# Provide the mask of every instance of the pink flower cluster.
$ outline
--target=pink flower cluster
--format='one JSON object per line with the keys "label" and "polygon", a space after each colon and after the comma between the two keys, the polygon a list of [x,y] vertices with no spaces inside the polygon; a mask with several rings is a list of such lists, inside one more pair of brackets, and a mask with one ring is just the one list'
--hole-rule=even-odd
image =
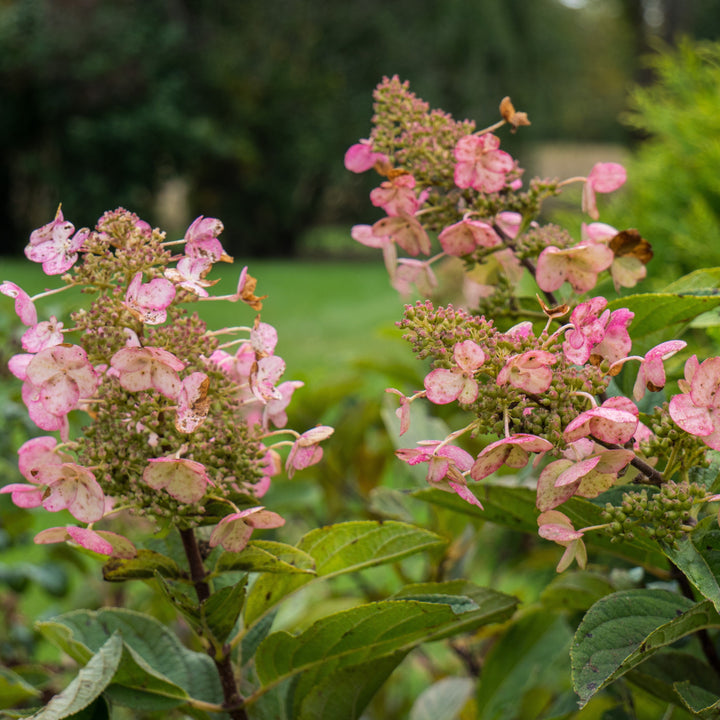
{"label": "pink flower cluster", "polygon": [[[616,290],[633,287],[644,278],[653,249],[637,230],[620,230],[599,221],[598,195],[616,192],[626,181],[626,171],[619,163],[596,163],[586,176],[559,181],[536,178],[523,188],[522,171],[515,160],[501,148],[497,130],[508,122],[514,130],[529,123],[524,113],[516,113],[507,97],[500,106],[501,121],[478,132],[471,123],[458,123],[440,111],[431,111],[396,78],[386,79],[376,88],[374,126],[368,139],[348,150],[345,167],[356,173],[373,169],[385,178],[369,197],[387,216],[370,225],[354,226],[352,238],[382,251],[394,287],[408,294],[413,283],[421,296],[437,292],[436,262],[464,273],[464,312],[449,305],[437,308],[429,302],[408,306],[400,326],[420,359],[434,362],[420,390],[408,395],[392,387],[387,391],[399,397],[400,435],[410,430],[412,404],[422,397],[439,406],[454,403],[470,415],[470,423],[441,440],[419,440],[416,447],[397,449],[397,456],[410,465],[427,464],[427,482],[480,507],[481,501],[471,488],[504,467],[520,472],[534,455],[539,534],[565,547],[559,571],[575,560],[583,567],[587,557],[582,535],[597,528],[578,528],[558,509],[572,497],[597,498],[625,476],[660,485],[664,482],[656,457],[644,457],[644,447],[661,447],[683,430],[712,449],[720,450],[720,357],[699,362],[694,355],[686,363],[680,393],[669,401],[669,415],[677,427],[670,427],[661,408],[652,409],[645,392],[661,392],[667,383],[666,362],[687,345],[679,339],[662,342],[641,355],[631,355],[632,310],[611,305],[604,296],[587,297],[607,271]],[[581,210],[593,220],[578,227],[579,241],[562,228],[538,222],[542,201],[572,183],[583,183]],[[636,366],[632,397],[619,396],[611,378]],[[473,457],[457,442],[463,435],[496,437]],[[683,465],[663,457],[668,478]],[[538,320],[538,307],[527,298],[539,289],[538,301],[546,319]],[[641,423],[638,403],[654,421],[651,428]],[[701,444],[686,436],[691,448]],[[398,248],[413,257],[400,258]]]}
{"label": "pink flower cluster", "polygon": [[[519,125],[529,125],[525,113],[507,113],[508,97],[500,105],[501,121],[485,130],[475,131],[470,123],[457,123],[439,111],[430,111],[397,78],[386,79],[376,88],[376,124],[370,137],[350,146],[345,157],[346,169],[358,173],[373,169],[386,179],[370,193],[371,204],[387,213],[373,224],[354,226],[351,236],[364,245],[381,249],[393,286],[403,294],[409,294],[414,284],[422,294],[435,292],[438,284],[432,265],[449,257],[460,257],[468,261],[484,262],[495,256],[503,272],[511,277],[528,254],[518,236],[533,224],[525,222],[524,206],[535,214],[543,194],[555,194],[571,182],[583,182],[582,208],[595,221],[598,217],[596,194],[614,192],[627,180],[624,168],[616,163],[597,163],[587,176],[533,185],[522,195],[522,170],[510,154],[500,148],[500,138],[491,131],[506,123],[516,130],[518,126],[512,119],[521,114],[525,120]],[[583,240],[571,246],[548,238],[530,253],[537,257],[536,282],[543,291],[554,292],[567,283],[579,295],[593,289],[601,272],[610,271],[616,286],[631,287],[645,276],[644,260],[615,252],[612,239],[619,234],[614,228],[608,237],[605,224],[593,223],[583,229]],[[432,256],[433,246],[429,230],[437,233],[441,251],[424,261],[419,255]],[[396,118],[406,116],[407,128],[397,128]],[[507,224],[510,214],[518,218],[517,224]],[[398,248],[412,258],[398,258]]]}
{"label": "pink flower cluster", "polygon": [[[325,425],[300,433],[286,428],[288,404],[301,381],[280,381],[286,365],[274,352],[277,341],[276,329],[256,318],[254,325],[210,331],[197,316],[189,316],[180,304],[199,300],[241,301],[258,310],[262,300],[254,295],[256,281],[243,268],[234,294],[211,297],[207,289],[216,283],[208,277],[215,262],[231,262],[218,237],[224,228],[218,219],[199,217],[191,224],[182,241],[165,241],[164,235],[122,208],[101,218],[95,230],[75,231],[59,210],[53,222],[32,233],[26,254],[49,274],[62,274],[67,287],[83,285],[96,296],[89,308],[73,312],[74,325],[67,328],[54,317],[38,323],[36,301],[65,288],[30,296],[13,282],[2,282],[0,292],[14,300],[16,313],[26,328],[21,341],[25,352],[10,358],[10,369],[22,382],[22,396],[31,418],[41,430],[60,433],[61,445],[50,435],[27,441],[19,450],[19,468],[27,483],[12,483],[0,489],[20,507],[67,512],[84,527],[70,525],[44,530],[35,540],[42,543],[70,541],[107,556],[132,557],[137,552],[130,541],[113,532],[94,529],[95,524],[121,509],[190,528],[202,520],[209,498],[227,511],[210,540],[232,551],[241,551],[254,528],[276,528],[284,522],[278,515],[255,505],[280,469],[279,448],[289,446],[286,463],[288,476],[318,462],[323,455],[319,444],[333,433]],[[85,410],[91,422],[85,433],[71,440],[68,416],[75,410]],[[218,346],[218,336],[245,335]],[[184,253],[174,256],[169,248],[182,243]],[[65,341],[66,333],[79,337],[76,345]],[[221,348],[238,344],[234,356]]]}

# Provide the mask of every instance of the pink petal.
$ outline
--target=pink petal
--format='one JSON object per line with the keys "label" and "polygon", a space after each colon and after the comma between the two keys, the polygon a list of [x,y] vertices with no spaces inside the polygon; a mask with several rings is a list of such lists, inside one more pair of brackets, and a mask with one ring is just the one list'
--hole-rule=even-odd
{"label": "pink petal", "polygon": [[11,493],[11,501],[18,507],[27,509],[41,506],[45,488],[40,488],[35,485],[13,483],[3,486],[0,490],[0,494]]}
{"label": "pink petal", "polygon": [[681,394],[673,397],[670,402],[669,407],[669,413],[673,421],[682,429],[691,434],[702,437],[710,435],[714,430],[714,426],[708,408],[695,406],[689,394]]}
{"label": "pink petal", "polygon": [[5,281],[0,284],[0,293],[15,299],[15,311],[22,323],[28,326],[33,326],[37,324],[37,312],[33,303],[29,295],[13,282]]}
{"label": "pink petal", "polygon": [[432,371],[425,377],[424,384],[427,394],[427,399],[436,404],[447,404],[456,400],[462,391],[465,385],[465,378],[462,373],[443,368],[439,368]]}
{"label": "pink petal", "polygon": [[401,215],[381,219],[372,226],[373,234],[379,237],[385,237],[397,243],[401,248],[414,257],[421,253],[428,256],[432,250],[430,240],[423,226],[415,217],[408,215]]}
{"label": "pink petal", "polygon": [[544,511],[552,510],[566,501],[575,494],[578,483],[564,485],[560,487],[556,486],[556,480],[563,472],[573,465],[571,460],[562,459],[550,463],[545,467],[538,478],[537,487],[536,505],[539,510]]}
{"label": "pink petal", "polygon": [[462,370],[468,373],[472,373],[485,363],[485,354],[481,347],[471,340],[467,340],[456,344],[453,350],[453,354],[455,361]]}
{"label": "pink petal", "polygon": [[627,174],[625,168],[621,165],[617,163],[597,163],[592,169],[587,179],[587,183],[597,192],[604,193],[609,193],[615,191],[625,183],[627,178]]}
{"label": "pink petal", "polygon": [[150,459],[143,473],[143,481],[153,489],[164,489],[173,497],[181,502],[189,504],[199,502],[205,494],[207,485],[210,481],[205,468],[201,463],[186,459],[168,458]]}

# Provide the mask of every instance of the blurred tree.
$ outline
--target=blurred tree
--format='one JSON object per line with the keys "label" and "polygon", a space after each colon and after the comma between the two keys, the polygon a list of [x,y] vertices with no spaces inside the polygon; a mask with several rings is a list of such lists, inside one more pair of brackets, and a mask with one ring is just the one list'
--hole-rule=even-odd
{"label": "blurred tree", "polygon": [[720,185],[717,178],[717,169],[720,162],[720,43],[682,41],[678,47],[653,55],[652,67],[656,80],[651,86],[635,88],[631,97],[631,110],[625,117],[626,122],[646,138],[628,164],[629,183],[603,215],[603,221],[625,228],[630,220],[655,248],[652,275],[661,285],[697,267],[697,258],[702,256],[705,267],[720,266]]}
{"label": "blurred tree", "polygon": [[[6,252],[20,250],[30,229],[49,220],[61,199],[67,216],[79,224],[91,224],[104,209],[122,203],[154,223],[157,193],[166,181],[180,176],[189,187],[189,217],[201,213],[220,217],[226,222],[228,250],[244,254],[290,254],[301,231],[317,223],[353,221],[354,198],[367,190],[367,178],[350,177],[341,166],[346,147],[369,131],[370,91],[383,75],[398,74],[433,105],[447,107],[457,116],[492,122],[500,98],[507,94],[534,119],[528,138],[623,139],[623,131],[615,120],[635,64],[630,26],[614,1],[588,0],[583,8],[572,8],[557,0],[482,0],[405,0],[334,4],[315,0],[158,0],[152,3],[135,0],[0,0],[0,146],[2,150],[0,219],[12,243],[1,249]],[[511,152],[524,140],[519,135],[506,141]]]}

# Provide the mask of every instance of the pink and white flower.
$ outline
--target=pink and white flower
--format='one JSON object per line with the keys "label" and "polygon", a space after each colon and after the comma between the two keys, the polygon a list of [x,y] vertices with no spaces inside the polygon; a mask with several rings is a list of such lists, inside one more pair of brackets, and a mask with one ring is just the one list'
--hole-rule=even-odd
{"label": "pink and white flower", "polygon": [[99,383],[99,379],[84,350],[79,346],[58,345],[41,350],[29,362],[26,369],[26,382],[32,386],[32,390],[45,411],[55,416],[63,416],[78,407],[79,400],[92,397]]}
{"label": "pink and white flower", "polygon": [[501,244],[501,239],[489,223],[466,218],[461,221],[447,227],[439,234],[438,239],[445,253],[452,256],[461,257],[473,253],[478,247],[489,248],[495,247]]}
{"label": "pink and white flower", "polygon": [[672,419],[680,428],[693,435],[700,437],[706,445],[715,450],[720,450],[720,357],[709,358],[699,364],[697,358],[694,354],[685,363],[685,379],[678,384],[684,392],[672,398],[669,405],[669,413]]}
{"label": "pink and white flower", "polygon": [[419,441],[419,448],[397,449],[396,455],[409,465],[413,466],[425,462],[429,463],[426,479],[430,484],[450,492],[454,492],[467,501],[481,508],[481,504],[472,492],[468,489],[465,476],[473,464],[473,457],[464,450],[456,446],[435,441]]}
{"label": "pink and white flower", "polygon": [[63,323],[57,320],[56,316],[51,316],[48,321],[43,321],[27,329],[23,335],[21,341],[23,349],[30,353],[37,353],[44,349],[58,345],[63,343]]}
{"label": "pink and white flower", "polygon": [[201,215],[194,220],[187,230],[184,238],[185,242],[185,254],[192,259],[205,258],[213,263],[220,261],[232,262],[232,258],[226,254],[218,238],[224,228],[223,224],[218,218],[206,218]]}
{"label": "pink and white flower", "polygon": [[612,312],[605,328],[605,334],[602,340],[591,348],[591,362],[598,358],[607,360],[611,365],[619,360],[627,357],[630,352],[632,344],[628,328],[634,317],[634,313],[626,308],[620,308]]}
{"label": "pink and white flower", "polygon": [[401,258],[398,262],[398,266],[394,278],[392,278],[392,286],[403,296],[407,296],[411,294],[413,284],[418,290],[419,294],[426,297],[431,294],[436,290],[438,283],[436,276],[429,261],[424,261],[412,258]]}
{"label": "pink and white flower", "polygon": [[170,399],[176,399],[182,387],[178,373],[186,365],[171,353],[161,348],[149,347],[127,347],[118,351],[111,359],[110,364],[117,374],[118,380],[123,388],[131,392],[154,389]]}
{"label": "pink and white flower", "polygon": [[277,428],[283,428],[287,424],[288,418],[286,410],[292,398],[294,391],[304,386],[303,381],[285,381],[276,387],[276,394],[280,397],[271,397],[264,406],[262,414],[262,427],[267,430],[271,422]]}
{"label": "pink and white flower", "polygon": [[197,429],[204,421],[208,414],[211,402],[208,393],[210,381],[207,375],[201,372],[193,372],[182,381],[180,390],[177,399],[175,426],[178,431],[184,433],[190,433]]}
{"label": "pink and white flower", "polygon": [[598,274],[611,266],[615,255],[607,246],[588,242],[581,242],[574,246],[562,249],[552,246],[546,247],[538,257],[536,273],[536,280],[539,286],[543,291],[550,292],[557,290],[567,281],[577,293],[586,293],[596,285]]}
{"label": "pink and white flower", "polygon": [[370,198],[372,204],[383,209],[388,216],[413,215],[418,210],[420,203],[414,189],[416,184],[415,178],[410,174],[405,173],[382,182],[380,186],[371,191]]}
{"label": "pink and white flower", "polygon": [[49,464],[38,467],[35,476],[35,481],[39,484],[47,487],[40,504],[47,510],[53,512],[67,509],[77,520],[87,523],[94,522],[102,518],[105,512],[105,496],[93,473],[89,470],[73,462],[65,462],[58,464]]}
{"label": "pink and white flower", "polygon": [[61,542],[71,542],[99,554],[126,559],[136,558],[137,550],[131,541],[124,537],[115,533],[107,531],[98,531],[88,528],[83,528],[72,526],[49,528],[42,531],[35,536],[34,540],[35,544],[49,544]]}
{"label": "pink and white flower", "polygon": [[649,350],[641,361],[641,365],[633,389],[633,397],[638,401],[644,396],[646,389],[652,392],[656,392],[662,389],[666,383],[666,377],[664,365],[664,361],[686,347],[687,342],[679,340],[672,340],[660,344]]}
{"label": "pink and white flower", "polygon": [[563,433],[567,441],[571,442],[590,435],[604,442],[623,445],[633,438],[638,425],[639,411],[630,399],[620,396],[608,398],[600,405],[582,413],[568,424]]}
{"label": "pink and white flower", "polygon": [[164,323],[167,318],[167,309],[174,300],[176,293],[175,287],[172,282],[164,278],[156,278],[147,283],[142,283],[142,272],[137,272],[127,289],[124,304],[132,313],[136,317],[142,322],[149,325],[156,325]]}
{"label": "pink and white flower", "polygon": [[564,514],[554,509],[540,514],[537,520],[539,528],[538,534],[542,537],[552,541],[566,548],[556,568],[557,573],[564,571],[575,559],[581,569],[585,567],[587,562],[587,552],[583,540],[583,531],[575,530],[571,520]]}
{"label": "pink and white flower", "polygon": [[323,449],[318,444],[333,435],[334,429],[328,426],[317,426],[301,434],[295,441],[288,455],[285,466],[288,478],[292,478],[295,471],[304,469],[319,462],[323,454]]}
{"label": "pink and white flower", "polygon": [[57,275],[65,273],[78,260],[78,253],[82,248],[89,234],[89,230],[83,228],[74,234],[74,224],[64,220],[62,211],[59,207],[54,220],[31,233],[28,246],[24,249],[26,257],[32,261],[42,263],[43,271],[48,275]]}
{"label": "pink and white flower", "polygon": [[385,154],[373,151],[371,141],[367,139],[361,139],[359,142],[351,146],[346,152],[344,159],[345,168],[350,171],[356,173],[362,173],[372,168],[378,163],[387,163],[388,159]]}
{"label": "pink and white flower", "polygon": [[216,284],[217,280],[211,281],[205,279],[212,267],[212,263],[210,259],[204,256],[192,257],[186,257],[180,259],[175,268],[168,268],[164,271],[165,277],[176,285],[190,291],[199,297],[204,298],[210,297],[206,288]]}
{"label": "pink and white flower", "polygon": [[14,309],[21,322],[25,325],[31,327],[37,325],[37,312],[33,302],[29,295],[17,285],[9,281],[5,281],[0,284],[0,293],[15,299]]}
{"label": "pink and white flower", "polygon": [[396,216],[390,216],[377,221],[372,227],[372,234],[378,238],[383,238],[396,244],[413,257],[419,254],[429,255],[431,251],[431,243],[426,231],[418,219],[411,215],[404,214]]}
{"label": "pink and white flower", "polygon": [[475,372],[485,363],[485,353],[476,343],[470,340],[466,340],[456,344],[453,350],[453,357],[457,367],[450,369],[438,368],[430,372],[424,380],[424,384],[428,399],[435,404],[447,404],[455,400],[467,404],[474,402],[478,394],[478,385],[474,377]]}
{"label": "pink and white flower", "polygon": [[586,302],[579,304],[573,311],[570,318],[571,327],[566,331],[563,346],[563,351],[567,360],[573,364],[582,365],[586,363],[590,357],[592,349],[604,339],[607,326],[611,316],[610,311],[606,310],[607,300],[603,297],[595,297]]}
{"label": "pink and white flower", "polygon": [[183,503],[189,504],[199,502],[205,494],[208,484],[213,485],[203,464],[192,460],[173,457],[151,458],[143,473],[143,481],[150,487],[156,490],[163,489],[174,498]]}
{"label": "pink and white flower", "polygon": [[516,167],[513,159],[506,151],[499,150],[500,142],[498,137],[490,133],[486,133],[482,135],[465,135],[457,143],[454,150],[454,156],[457,161],[454,172],[454,182],[460,188],[471,188],[484,193],[498,192],[504,188],[507,182],[507,175]]}
{"label": "pink and white flower", "polygon": [[470,471],[470,475],[474,480],[479,481],[487,477],[504,465],[514,468],[523,468],[529,460],[530,453],[543,453],[552,449],[553,445],[547,440],[536,435],[520,433],[491,443],[483,449],[477,457]]}
{"label": "pink and white flower", "polygon": [[214,529],[209,540],[210,548],[220,545],[228,551],[233,552],[240,552],[246,547],[254,529],[258,528],[262,529],[282,527],[286,520],[276,513],[271,511],[265,510],[264,506],[258,506],[225,516]]}
{"label": "pink and white flower", "polygon": [[496,381],[499,386],[509,384],[523,391],[535,394],[545,392],[550,386],[553,376],[550,366],[557,362],[554,354],[546,351],[538,350],[532,350],[510,357],[498,374]]}

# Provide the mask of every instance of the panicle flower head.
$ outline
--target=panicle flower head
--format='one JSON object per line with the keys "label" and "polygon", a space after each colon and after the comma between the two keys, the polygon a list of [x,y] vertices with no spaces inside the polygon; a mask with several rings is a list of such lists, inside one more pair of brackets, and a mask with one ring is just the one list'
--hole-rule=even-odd
{"label": "panicle flower head", "polygon": [[[94,528],[118,508],[152,519],[156,524],[184,529],[208,523],[207,505],[212,497],[212,519],[222,524],[225,548],[241,549],[242,527],[278,527],[277,515],[255,506],[281,465],[277,453],[263,441],[283,430],[268,431],[270,422],[280,428],[287,423],[286,409],[299,382],[279,383],[286,364],[274,354],[277,337],[274,327],[257,319],[251,326],[210,331],[198,315],[183,306],[208,296],[207,288],[217,282],[210,275],[216,262],[231,261],[217,238],[224,228],[218,219],[199,216],[190,226],[184,236],[185,255],[173,256],[163,233],[121,208],[103,215],[94,230],[76,234],[59,210],[56,219],[33,234],[26,253],[50,274],[68,273],[61,278],[69,287],[80,286],[93,297],[88,306],[72,313],[69,325],[52,318],[38,322],[35,304],[47,291],[34,299],[8,280],[0,285],[0,292],[14,299],[19,318],[28,328],[22,338],[25,352],[10,359],[11,370],[23,383],[22,394],[31,418],[42,430],[59,431],[62,441],[70,440],[69,413],[86,410],[88,417],[83,433],[60,447],[50,435],[28,441],[19,450],[19,466],[27,483],[13,483],[2,488],[19,507],[40,507],[52,512],[67,509],[82,526],[48,528],[36,537],[38,543],[71,542],[104,555],[131,557],[137,552],[133,544],[115,533]],[[289,474],[318,461],[323,453],[318,444],[332,433],[332,428],[316,428],[298,437],[287,459]],[[256,310],[262,304],[254,294],[257,281],[243,268],[235,295],[212,299],[241,300]],[[235,356],[218,347],[219,335],[240,334]],[[64,342],[66,333],[78,343]]]}

